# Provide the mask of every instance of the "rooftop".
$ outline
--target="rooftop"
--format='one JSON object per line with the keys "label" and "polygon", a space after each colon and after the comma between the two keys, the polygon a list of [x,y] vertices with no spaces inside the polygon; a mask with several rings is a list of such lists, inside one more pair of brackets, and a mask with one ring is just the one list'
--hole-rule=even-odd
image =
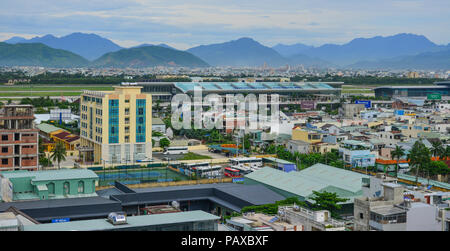
{"label": "rooftop", "polygon": [[64,130],[61,128],[59,128],[55,126],[49,124],[43,123],[36,125],[37,128],[42,131],[48,134],[49,133],[60,130]]}
{"label": "rooftop", "polygon": [[291,82],[255,82],[253,83],[235,82],[174,82],[175,87],[185,93],[194,91],[195,86],[196,87],[203,91],[233,91],[237,90],[256,91],[280,90],[284,91],[295,90],[336,90],[326,83],[318,82],[305,82],[301,83]]}
{"label": "rooftop", "polygon": [[298,172],[290,172],[288,173],[268,167],[263,168],[246,175],[245,177],[268,185],[303,197],[306,199],[311,195],[313,191],[322,191],[335,192],[341,197],[347,198],[350,200],[345,203],[352,203],[354,198],[362,195],[362,177],[369,177],[366,175],[334,167],[322,164],[316,164],[308,168]]}
{"label": "rooftop", "polygon": [[86,220],[82,221],[64,222],[55,224],[53,223],[28,226],[24,226],[24,231],[94,231],[105,230],[124,229],[132,227],[142,227],[149,226],[170,224],[190,222],[209,221],[215,221],[221,219],[214,215],[199,210],[197,211],[193,211],[163,214],[135,216],[127,217],[127,224],[119,225],[113,225],[105,219]]}
{"label": "rooftop", "polygon": [[37,181],[62,180],[77,179],[98,179],[98,176],[93,171],[86,169],[63,169],[59,170],[55,170],[33,171],[34,172],[28,171],[10,171],[0,172],[0,176],[3,176],[4,178],[11,179],[18,178],[31,177],[32,181],[36,182]]}

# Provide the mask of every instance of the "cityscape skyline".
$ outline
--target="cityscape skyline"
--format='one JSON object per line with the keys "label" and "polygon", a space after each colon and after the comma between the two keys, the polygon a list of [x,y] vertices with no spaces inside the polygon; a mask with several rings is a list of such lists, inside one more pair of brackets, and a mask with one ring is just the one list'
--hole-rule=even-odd
{"label": "cityscape skyline", "polygon": [[250,37],[268,46],[273,46],[279,43],[288,44],[302,43],[315,46],[319,46],[328,43],[342,44],[360,37],[388,36],[399,33],[421,34],[438,44],[449,44],[450,34],[441,31],[450,26],[450,18],[445,14],[450,8],[450,3],[438,0],[432,1],[385,1],[374,3],[361,3],[357,1],[334,2],[324,0],[312,3],[305,1],[282,1],[275,7],[270,1],[249,1],[241,2],[230,1],[227,6],[222,6],[219,1],[192,1],[188,3],[177,1],[166,2],[162,1],[109,1],[105,4],[100,1],[57,1],[49,0],[25,4],[21,1],[7,2],[0,12],[5,18],[0,21],[0,41],[15,36],[29,38],[50,34],[57,36],[63,36],[75,31],[86,33],[94,33],[108,38],[123,47],[130,47],[145,43],[166,43],[179,49],[185,49],[203,44],[218,43],[243,37]]}

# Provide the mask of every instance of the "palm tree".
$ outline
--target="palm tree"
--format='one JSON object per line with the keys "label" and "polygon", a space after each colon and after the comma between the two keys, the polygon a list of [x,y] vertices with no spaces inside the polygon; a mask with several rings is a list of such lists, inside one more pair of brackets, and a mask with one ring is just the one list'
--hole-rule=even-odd
{"label": "palm tree", "polygon": [[423,144],[421,140],[417,140],[414,144],[408,156],[411,165],[415,167],[415,172],[416,179],[415,181],[417,187],[418,183],[418,178],[419,170],[423,170],[426,166],[427,168],[430,162],[431,162],[430,157],[430,152],[427,147]]}
{"label": "palm tree", "polygon": [[433,141],[432,144],[431,152],[434,158],[435,157],[441,157],[443,153],[444,153],[446,149],[445,150],[442,143],[439,139],[438,141]]}
{"label": "palm tree", "polygon": [[442,151],[440,156],[439,157],[445,162],[446,159],[449,158],[450,158],[450,145],[447,145],[447,146],[444,151]]}
{"label": "palm tree", "polygon": [[400,159],[405,153],[404,149],[400,146],[397,145],[395,149],[391,154],[393,159],[395,158],[397,160],[395,172],[395,177],[397,177],[398,171],[399,161]]}
{"label": "palm tree", "polygon": [[60,167],[60,162],[66,160],[66,155],[67,155],[65,146],[64,145],[62,142],[60,142],[56,144],[56,145],[52,151],[51,157],[50,155],[51,160],[59,162],[58,163],[58,169],[62,169]]}

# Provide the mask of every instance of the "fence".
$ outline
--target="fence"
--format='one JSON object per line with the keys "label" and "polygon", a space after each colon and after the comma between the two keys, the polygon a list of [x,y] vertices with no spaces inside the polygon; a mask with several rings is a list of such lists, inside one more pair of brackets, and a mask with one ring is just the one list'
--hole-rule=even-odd
{"label": "fence", "polygon": [[139,168],[135,169],[121,168],[122,169],[110,170],[105,170],[95,171],[99,178],[99,186],[112,186],[116,180],[128,185],[134,184],[145,183],[154,183],[185,180],[190,178],[168,168]]}
{"label": "fence", "polygon": [[[127,184],[127,187],[132,188],[130,189],[143,188],[158,187],[177,186],[190,185],[203,184],[224,183],[232,183],[232,178],[216,178],[214,179],[208,179],[192,180],[174,181],[168,182],[146,183],[131,184]],[[115,187],[112,185],[108,185],[110,186],[100,186],[96,188],[96,190],[100,190]]]}

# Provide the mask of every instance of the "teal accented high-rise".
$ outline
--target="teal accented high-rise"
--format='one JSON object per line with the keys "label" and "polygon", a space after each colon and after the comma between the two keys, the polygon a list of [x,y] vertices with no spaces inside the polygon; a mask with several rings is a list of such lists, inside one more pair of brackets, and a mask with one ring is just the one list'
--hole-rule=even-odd
{"label": "teal accented high-rise", "polygon": [[146,115],[146,100],[144,99],[140,99],[136,100],[136,142],[145,142],[146,136],[145,138],[146,130],[146,119],[145,121]]}

